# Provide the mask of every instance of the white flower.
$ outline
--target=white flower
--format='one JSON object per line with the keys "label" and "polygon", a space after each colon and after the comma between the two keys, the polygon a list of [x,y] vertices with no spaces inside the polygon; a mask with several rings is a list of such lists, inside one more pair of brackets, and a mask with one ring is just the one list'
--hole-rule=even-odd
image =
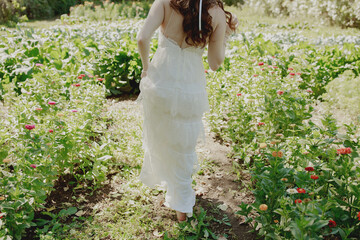
{"label": "white flower", "polygon": [[287,189],[286,191],[290,194],[294,194],[298,193],[297,190],[292,188],[293,189]]}

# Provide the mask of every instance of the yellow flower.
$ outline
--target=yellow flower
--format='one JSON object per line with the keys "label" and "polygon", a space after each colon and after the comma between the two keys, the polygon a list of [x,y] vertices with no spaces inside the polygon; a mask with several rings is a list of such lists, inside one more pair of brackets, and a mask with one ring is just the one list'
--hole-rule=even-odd
{"label": "yellow flower", "polygon": [[12,160],[8,158],[4,158],[6,159],[3,159],[3,163],[10,163],[11,161]]}
{"label": "yellow flower", "polygon": [[260,148],[262,149],[267,147],[267,144],[265,143],[260,143]]}
{"label": "yellow flower", "polygon": [[269,207],[265,204],[261,204],[259,208],[261,211],[266,211],[268,208]]}

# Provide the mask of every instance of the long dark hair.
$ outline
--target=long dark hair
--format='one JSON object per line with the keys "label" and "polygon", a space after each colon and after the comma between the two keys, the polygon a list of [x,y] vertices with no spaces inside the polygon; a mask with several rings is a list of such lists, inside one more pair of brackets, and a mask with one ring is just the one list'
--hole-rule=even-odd
{"label": "long dark hair", "polygon": [[199,4],[200,0],[170,0],[170,6],[184,17],[183,24],[183,29],[186,35],[185,40],[187,44],[194,46],[205,46],[208,38],[213,32],[212,24],[212,18],[208,11],[212,7],[218,5],[226,14],[227,23],[231,29],[235,30],[235,26],[231,26],[232,18],[232,14],[229,12],[224,10],[223,4],[221,0],[203,0],[202,4],[201,25],[201,33],[199,30]]}

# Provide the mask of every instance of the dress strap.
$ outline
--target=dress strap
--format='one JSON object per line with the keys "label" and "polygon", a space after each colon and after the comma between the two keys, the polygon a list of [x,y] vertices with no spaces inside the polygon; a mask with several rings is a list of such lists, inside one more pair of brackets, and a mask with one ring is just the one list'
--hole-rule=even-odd
{"label": "dress strap", "polygon": [[171,14],[168,21],[166,26],[164,30],[164,35],[167,36],[166,32],[170,23],[171,22],[174,10],[170,7],[171,9]]}

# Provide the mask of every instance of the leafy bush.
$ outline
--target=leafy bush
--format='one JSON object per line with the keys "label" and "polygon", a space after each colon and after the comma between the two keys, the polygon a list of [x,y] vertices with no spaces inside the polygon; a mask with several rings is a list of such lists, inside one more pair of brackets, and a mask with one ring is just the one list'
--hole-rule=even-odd
{"label": "leafy bush", "polygon": [[0,23],[10,23],[10,25],[15,22],[22,21],[26,21],[26,16],[22,16],[23,10],[25,10],[26,9],[22,6],[22,2],[18,0],[4,0],[0,1]]}
{"label": "leafy bush", "polygon": [[248,3],[251,7],[258,8],[262,8],[268,15],[277,16],[281,15],[288,16],[311,16],[324,21],[329,21],[330,23],[339,25],[345,27],[353,27],[360,28],[360,2],[356,0],[320,0],[316,1],[306,0],[295,1],[281,0],[249,0]]}

